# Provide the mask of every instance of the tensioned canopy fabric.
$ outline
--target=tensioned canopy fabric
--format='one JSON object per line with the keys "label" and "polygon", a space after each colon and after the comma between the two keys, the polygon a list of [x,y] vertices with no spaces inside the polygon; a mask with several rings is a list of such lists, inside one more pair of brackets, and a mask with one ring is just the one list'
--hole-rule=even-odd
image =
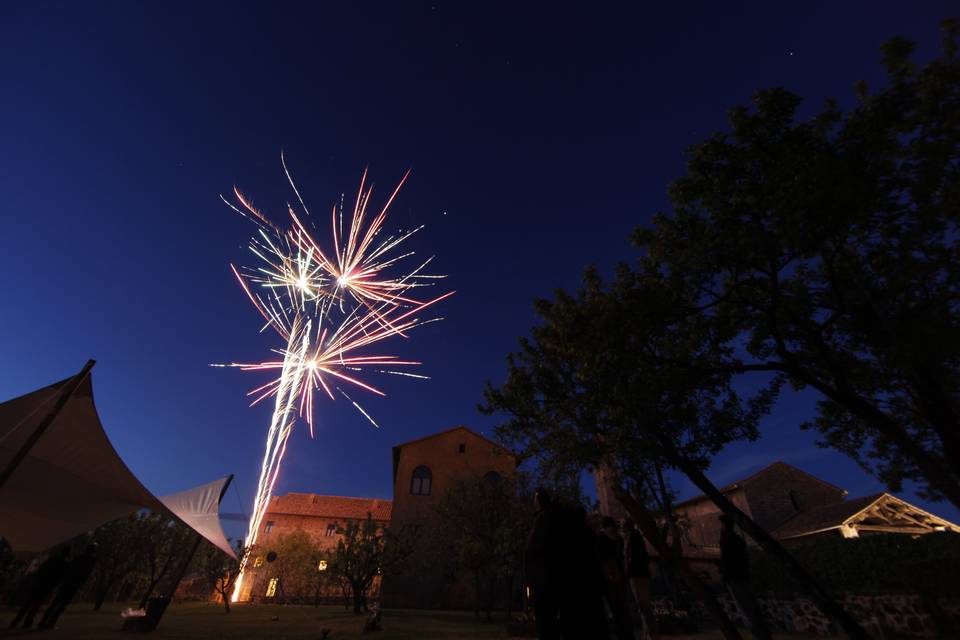
{"label": "tensioned canopy fabric", "polygon": [[170,511],[198,533],[229,555],[236,558],[223,532],[218,511],[220,498],[230,477],[225,477],[209,483],[184,491],[159,497],[159,501]]}
{"label": "tensioned canopy fabric", "polygon": [[[159,499],[146,489],[122,461],[104,432],[94,402],[91,376],[88,372],[34,444],[29,446],[30,439],[64,396],[64,391],[77,384],[75,376],[0,404],[0,473],[13,469],[0,485],[0,534],[16,552],[43,550],[112,520],[143,508],[159,512],[169,511],[225,552],[234,555],[216,519],[218,499],[226,478],[189,491]],[[15,463],[25,445],[29,447],[25,457]]]}

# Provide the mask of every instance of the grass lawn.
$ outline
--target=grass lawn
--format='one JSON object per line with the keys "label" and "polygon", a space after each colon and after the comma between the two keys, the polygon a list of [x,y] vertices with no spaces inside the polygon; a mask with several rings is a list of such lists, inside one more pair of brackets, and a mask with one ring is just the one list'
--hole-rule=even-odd
{"label": "grass lawn", "polygon": [[[176,640],[211,639],[278,640],[320,640],[322,627],[332,629],[329,640],[343,640],[363,637],[379,640],[417,639],[456,640],[492,640],[506,638],[504,622],[486,623],[475,619],[472,613],[455,611],[384,610],[382,616],[383,632],[361,637],[364,616],[355,616],[340,607],[324,606],[317,608],[308,606],[246,605],[233,606],[231,614],[224,614],[222,606],[190,603],[171,605],[157,630],[149,637]],[[16,612],[7,608],[0,613],[0,637],[41,638],[45,637],[84,640],[107,638],[123,639],[136,636],[121,631],[120,606],[105,605],[101,612],[92,612],[88,603],[73,605],[62,617],[54,631],[15,631],[6,629]],[[721,639],[720,633],[706,633],[694,637],[704,640]],[[802,636],[784,636],[799,640]]]}

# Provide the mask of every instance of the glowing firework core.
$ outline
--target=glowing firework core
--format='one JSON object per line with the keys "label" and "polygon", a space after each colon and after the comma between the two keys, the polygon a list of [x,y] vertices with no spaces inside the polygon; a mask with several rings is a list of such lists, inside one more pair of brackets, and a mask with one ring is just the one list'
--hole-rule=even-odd
{"label": "glowing firework core", "polygon": [[[254,221],[260,228],[248,246],[259,262],[256,268],[232,269],[244,291],[264,320],[282,339],[285,347],[273,350],[283,360],[217,365],[249,371],[277,370],[279,377],[249,392],[251,406],[271,397],[276,398],[245,546],[249,549],[256,544],[260,524],[266,511],[291,432],[298,416],[305,418],[313,437],[313,393],[322,391],[334,401],[334,390],[345,398],[375,427],[377,422],[341,387],[353,386],[383,397],[384,393],[358,377],[364,370],[420,378],[425,376],[381,368],[421,364],[388,355],[361,355],[357,352],[394,335],[405,337],[407,331],[437,319],[422,320],[417,314],[454,292],[420,302],[407,294],[411,289],[432,285],[439,276],[421,273],[432,257],[412,269],[400,270],[398,264],[415,253],[390,254],[421,227],[381,239],[380,234],[389,208],[410,172],[402,178],[383,208],[368,224],[365,219],[372,194],[364,172],[348,228],[344,229],[343,207],[334,207],[332,218],[332,250],[325,254],[307,225],[309,212],[281,156],[284,171],[303,211],[299,213],[288,203],[291,226],[286,232],[272,222],[235,188],[236,205],[222,198],[232,209]],[[247,556],[243,557],[231,600],[238,600]],[[399,269],[401,275],[389,275]]]}

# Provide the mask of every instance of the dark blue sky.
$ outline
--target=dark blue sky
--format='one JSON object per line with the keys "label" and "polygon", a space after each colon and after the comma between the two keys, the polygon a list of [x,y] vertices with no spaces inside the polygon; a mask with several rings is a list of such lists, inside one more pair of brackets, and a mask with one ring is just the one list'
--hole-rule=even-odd
{"label": "dark blue sky", "polygon": [[[71,374],[94,356],[97,404],[110,437],[131,468],[156,492],[174,491],[234,471],[243,509],[249,508],[270,408],[247,409],[244,393],[265,378],[206,366],[210,362],[263,359],[274,339],[257,333],[259,319],[229,273],[227,263],[246,260],[244,244],[254,228],[217,199],[236,183],[279,220],[290,194],[278,162],[281,146],[308,202],[323,212],[344,192],[353,193],[366,163],[381,195],[410,166],[414,172],[393,210],[392,225],[428,224],[415,243],[420,251],[438,254],[436,265],[459,293],[441,309],[447,321],[426,327],[393,351],[419,356],[431,381],[383,380],[388,398],[364,398],[364,405],[383,427],[377,431],[344,401],[319,403],[317,439],[295,431],[278,489],[390,498],[390,446],[461,422],[488,434],[494,422],[477,414],[484,379],[502,380],[505,355],[533,322],[531,301],[559,287],[574,287],[587,262],[605,267],[632,256],[627,233],[666,205],[666,185],[683,171],[683,149],[725,125],[725,112],[761,87],[782,86],[801,94],[810,112],[832,95],[849,105],[854,80],[880,81],[879,44],[896,33],[918,40],[921,59],[938,51],[937,23],[954,8],[950,2],[880,2],[603,4],[475,3],[472,9],[440,1],[431,3],[0,3],[0,179],[3,274],[0,398],[9,398]],[[781,458],[858,494],[882,490],[879,484],[839,454],[821,450],[796,426],[812,413],[813,394],[784,398],[756,443],[734,447],[719,457],[710,475],[719,483],[733,480]],[[956,521],[955,509],[917,501]],[[227,510],[241,509],[236,497],[228,497]]]}

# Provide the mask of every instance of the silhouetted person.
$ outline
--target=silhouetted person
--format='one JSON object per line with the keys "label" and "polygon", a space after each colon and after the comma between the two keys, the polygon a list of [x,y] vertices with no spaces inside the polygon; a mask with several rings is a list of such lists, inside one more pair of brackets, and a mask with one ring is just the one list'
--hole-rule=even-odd
{"label": "silhouetted person", "polygon": [[587,524],[585,510],[581,507],[559,507],[567,523],[568,535],[565,542],[567,551],[566,557],[559,559],[570,567],[569,585],[564,587],[559,594],[561,634],[564,640],[592,640],[608,638],[608,628],[603,603],[605,591],[605,583],[596,550],[597,545],[596,536]]}
{"label": "silhouetted person", "polygon": [[597,539],[597,551],[605,582],[605,593],[607,602],[613,616],[613,621],[619,640],[634,640],[633,626],[627,602],[628,584],[624,564],[624,544],[619,532],[616,520],[610,517],[604,517],[602,523],[602,530]]}
{"label": "silhouetted person", "polygon": [[10,604],[18,608],[24,604],[30,596],[36,583],[37,573],[41,563],[39,557],[34,557],[22,572],[10,600]]}
{"label": "silhouetted person", "polygon": [[24,629],[32,627],[34,618],[39,609],[59,583],[63,576],[66,568],[69,549],[65,547],[49,556],[47,560],[40,565],[35,574],[29,587],[23,603],[17,615],[11,623],[9,628],[15,628],[22,620]]}
{"label": "silhouetted person", "polygon": [[97,547],[95,543],[88,545],[84,553],[69,563],[66,568],[59,588],[53,600],[45,612],[38,627],[42,628],[52,628],[60,616],[87,580],[95,567]]}
{"label": "silhouetted person", "polygon": [[747,619],[751,631],[754,637],[760,640],[771,640],[771,634],[762,615],[762,611],[749,583],[749,562],[746,544],[742,537],[735,532],[732,520],[727,515],[721,515],[722,530],[720,540],[721,562],[721,575],[731,595]]}
{"label": "silhouetted person", "polygon": [[[688,606],[679,585],[674,571],[672,567],[661,559],[660,563],[661,575],[665,583],[674,607],[685,610]],[[674,557],[679,559],[683,557],[683,548],[682,531],[675,519],[671,518],[668,523],[666,529],[668,547]]]}
{"label": "silhouetted person", "polygon": [[6,538],[0,536],[0,571],[4,571],[13,561],[13,554],[12,549]]}
{"label": "silhouetted person", "polygon": [[626,518],[623,523],[626,546],[626,573],[635,601],[644,621],[649,636],[655,640],[659,637],[656,631],[656,622],[651,599],[651,591],[650,560],[643,536],[635,527],[632,518]]}
{"label": "silhouetted person", "polygon": [[559,603],[563,587],[568,580],[564,580],[565,567],[557,567],[557,561],[562,552],[563,522],[549,492],[544,489],[538,489],[534,496],[534,503],[537,511],[533,527],[527,543],[524,559],[525,577],[533,607],[539,640],[560,640]]}

